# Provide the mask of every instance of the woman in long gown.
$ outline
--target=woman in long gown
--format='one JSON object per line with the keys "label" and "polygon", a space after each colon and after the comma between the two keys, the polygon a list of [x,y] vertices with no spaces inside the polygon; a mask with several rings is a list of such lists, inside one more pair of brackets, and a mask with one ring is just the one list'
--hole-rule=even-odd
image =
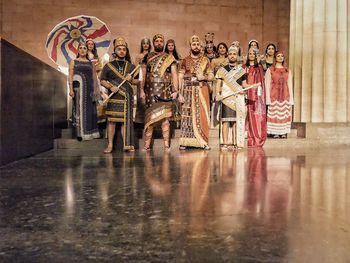
{"label": "woman in long gown", "polygon": [[268,104],[267,123],[267,132],[271,137],[276,138],[287,138],[287,134],[289,133],[291,128],[292,114],[292,106],[294,103],[293,96],[292,75],[290,70],[284,66],[284,54],[279,51],[276,53],[275,60],[276,60],[275,65],[271,66],[266,72],[265,78],[266,90],[266,104]]}
{"label": "woman in long gown", "polygon": [[78,54],[76,59],[71,61],[69,65],[69,73],[68,77],[69,87],[69,94],[73,100],[73,116],[72,121],[76,131],[77,140],[89,140],[100,137],[97,121],[96,102],[99,97],[99,87],[97,81],[96,70],[93,63],[87,58],[88,50],[85,42],[78,45]]}
{"label": "woman in long gown", "polygon": [[247,77],[247,84],[251,85],[259,83],[262,84],[256,88],[247,90],[247,117],[248,139],[248,147],[262,147],[266,140],[267,135],[266,126],[266,111],[265,94],[264,71],[262,67],[257,60],[257,53],[256,49],[251,48],[248,53],[248,59],[244,67],[246,69]]}

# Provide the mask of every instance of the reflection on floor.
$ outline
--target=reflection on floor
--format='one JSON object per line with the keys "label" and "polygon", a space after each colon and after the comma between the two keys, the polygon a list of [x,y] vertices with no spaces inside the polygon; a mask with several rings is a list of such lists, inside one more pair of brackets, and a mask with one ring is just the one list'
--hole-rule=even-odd
{"label": "reflection on floor", "polygon": [[112,155],[105,155],[88,150],[58,150],[45,153],[1,168],[0,185],[0,262],[229,262],[350,262],[350,165],[349,161],[350,149],[327,149],[320,151],[304,150],[290,151],[254,149],[237,152],[202,151],[196,150],[166,154],[161,151],[148,153],[126,153],[117,152]]}

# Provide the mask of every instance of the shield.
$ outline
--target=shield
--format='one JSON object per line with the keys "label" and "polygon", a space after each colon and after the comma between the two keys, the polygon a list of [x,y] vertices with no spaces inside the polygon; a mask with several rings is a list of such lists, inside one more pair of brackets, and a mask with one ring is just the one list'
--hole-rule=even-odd
{"label": "shield", "polygon": [[55,63],[60,66],[67,67],[71,60],[75,59],[78,52],[78,47],[79,43],[84,42],[88,39],[92,39],[96,43],[97,52],[100,58],[107,52],[111,41],[110,40],[111,34],[105,23],[95,17],[91,16],[83,15],[69,18],[55,26],[53,30],[49,34],[47,38],[46,47],[48,55],[53,61]]}

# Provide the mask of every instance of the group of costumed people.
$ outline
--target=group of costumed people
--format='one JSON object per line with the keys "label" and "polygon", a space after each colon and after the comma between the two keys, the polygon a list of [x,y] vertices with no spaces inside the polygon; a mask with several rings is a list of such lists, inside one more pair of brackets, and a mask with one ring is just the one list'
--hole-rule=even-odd
{"label": "group of costumed people", "polygon": [[[259,55],[259,43],[255,39],[249,42],[247,55],[243,57],[239,41],[234,41],[229,48],[223,41],[215,47],[212,33],[207,33],[204,44],[196,34],[190,38],[190,54],[181,59],[177,52],[175,42],[172,38],[166,42],[163,35],[157,33],[153,38],[153,52],[150,39],[145,38],[141,42],[141,50],[132,64],[127,42],[121,36],[113,41],[113,58],[102,67],[93,40],[89,39],[84,43],[79,44],[77,58],[70,63],[68,79],[69,85],[69,94],[73,99],[73,109],[72,120],[75,127],[78,140],[88,140],[101,137],[98,127],[98,100],[106,102],[105,112],[107,123],[107,146],[104,152],[111,153],[114,149],[114,139],[116,132],[116,123],[121,123],[121,131],[123,139],[123,150],[134,151],[135,97],[138,105],[136,115],[144,125],[144,151],[151,150],[154,130],[157,126],[161,128],[165,150],[170,151],[170,123],[173,119],[179,122],[181,131],[179,141],[180,149],[195,148],[209,149],[209,131],[214,122],[210,119],[216,119],[220,126],[220,146],[222,150],[244,148],[246,136],[248,147],[262,147],[268,136],[275,138],[286,138],[291,128],[293,97],[292,76],[290,70],[284,66],[285,57],[283,52],[277,50],[274,44],[267,44],[265,55]],[[215,105],[219,106],[216,114],[212,114],[215,110]],[[231,127],[231,140],[229,141],[229,131]]]}

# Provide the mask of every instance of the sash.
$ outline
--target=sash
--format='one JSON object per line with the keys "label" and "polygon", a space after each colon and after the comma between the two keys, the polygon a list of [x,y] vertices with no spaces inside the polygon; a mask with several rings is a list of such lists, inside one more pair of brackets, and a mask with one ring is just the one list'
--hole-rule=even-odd
{"label": "sash", "polygon": [[[123,146],[124,150],[130,150],[134,149],[134,139],[133,116],[133,90],[131,84],[127,80],[120,88],[117,93],[121,95],[121,96],[125,98],[124,105],[124,111],[125,117],[123,121],[124,125],[124,131]],[[130,63],[126,61],[126,62],[123,69],[123,75],[110,63],[107,64],[108,66],[115,75],[120,79],[121,79],[120,83],[125,79],[124,75],[128,74],[127,71],[129,67]],[[123,85],[126,84],[131,88],[129,89],[128,89]],[[114,81],[111,81],[113,84],[118,86],[118,83],[114,83]],[[136,72],[134,74],[138,72],[136,70]]]}
{"label": "sash", "polygon": [[[236,112],[236,131],[237,147],[244,147],[244,137],[245,125],[246,111],[245,100],[244,95],[236,94],[221,101],[228,107]],[[242,90],[242,87],[238,84],[237,80],[245,74],[245,70],[240,66],[235,69],[228,71],[223,67],[220,68],[217,73],[218,77],[222,79],[223,81],[222,93],[226,96],[235,92]]]}
{"label": "sash", "polygon": [[147,63],[148,63],[158,58],[158,60],[152,69],[152,72],[158,72],[160,77],[164,77],[163,76],[166,70],[175,60],[174,56],[163,52],[156,55],[155,55],[149,59],[148,59]]}
{"label": "sash", "polygon": [[201,56],[198,60],[196,64],[194,69],[194,73],[197,75],[200,74],[204,74],[205,69],[207,65],[207,61],[204,56]]}
{"label": "sash", "polygon": [[[242,77],[245,73],[245,70],[241,67],[228,71],[223,67],[222,67],[218,70],[217,74],[219,78],[223,80],[222,93],[223,96],[228,96],[231,94],[239,91],[243,88],[238,84],[237,80]],[[232,96],[225,99],[222,102],[227,106],[233,110],[236,110],[236,99],[239,94],[235,95],[237,96]]]}
{"label": "sash", "polygon": [[[128,68],[130,63],[127,61],[125,61],[125,65],[124,66],[122,75],[116,68],[115,68],[111,62],[107,63],[107,65],[116,76],[120,79],[120,83],[125,80],[125,76],[129,73],[126,72]],[[131,76],[134,78],[138,72],[140,70],[136,70],[134,74]],[[129,85],[129,87],[133,87],[130,85],[132,84],[127,81],[122,85],[126,84],[125,83]]]}

